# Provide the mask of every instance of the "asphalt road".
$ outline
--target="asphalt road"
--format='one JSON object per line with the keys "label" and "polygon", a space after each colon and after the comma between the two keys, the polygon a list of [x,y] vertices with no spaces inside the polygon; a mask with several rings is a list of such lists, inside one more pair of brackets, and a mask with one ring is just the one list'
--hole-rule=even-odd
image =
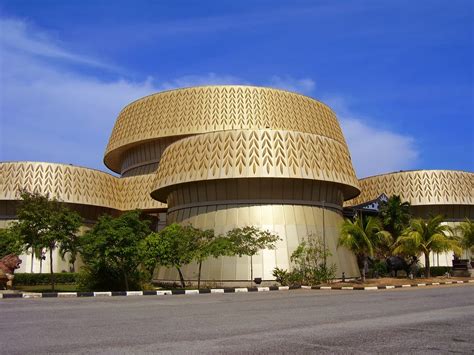
{"label": "asphalt road", "polygon": [[119,354],[142,353],[207,353],[211,352],[226,353],[244,352],[283,353],[290,352],[317,353],[474,353],[474,285],[370,291],[328,291],[302,290],[240,294],[213,294],[178,296],[150,296],[71,299],[0,299],[0,352],[6,354],[60,353],[98,353]]}

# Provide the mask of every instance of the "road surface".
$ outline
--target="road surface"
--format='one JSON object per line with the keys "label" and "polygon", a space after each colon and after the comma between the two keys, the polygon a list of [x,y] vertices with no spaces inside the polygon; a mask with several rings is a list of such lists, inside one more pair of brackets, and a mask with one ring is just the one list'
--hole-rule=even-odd
{"label": "road surface", "polygon": [[88,354],[93,353],[120,354],[145,353],[234,353],[238,352],[281,353],[368,353],[474,353],[474,285],[460,285],[427,288],[366,291],[327,291],[307,290],[230,294],[219,294],[61,299],[0,299],[0,352],[5,354],[70,353]]}

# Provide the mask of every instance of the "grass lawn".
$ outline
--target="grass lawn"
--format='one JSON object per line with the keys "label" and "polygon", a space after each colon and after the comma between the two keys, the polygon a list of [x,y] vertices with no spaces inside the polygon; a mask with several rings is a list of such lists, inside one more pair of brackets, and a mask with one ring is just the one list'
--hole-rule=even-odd
{"label": "grass lawn", "polygon": [[[15,285],[15,289],[19,291],[30,292],[52,292],[51,287],[51,285],[31,285],[27,286]],[[56,284],[55,287],[55,292],[74,292],[78,291],[78,288],[76,284]]]}

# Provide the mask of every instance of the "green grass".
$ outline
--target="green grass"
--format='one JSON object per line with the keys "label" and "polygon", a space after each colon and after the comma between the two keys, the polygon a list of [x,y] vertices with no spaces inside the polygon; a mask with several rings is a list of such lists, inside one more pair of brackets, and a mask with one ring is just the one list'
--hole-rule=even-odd
{"label": "green grass", "polygon": [[[15,286],[16,290],[28,292],[52,292],[51,286],[49,285],[34,285],[24,286],[19,285]],[[55,292],[74,292],[78,291],[78,286],[75,284],[56,284],[55,287]]]}

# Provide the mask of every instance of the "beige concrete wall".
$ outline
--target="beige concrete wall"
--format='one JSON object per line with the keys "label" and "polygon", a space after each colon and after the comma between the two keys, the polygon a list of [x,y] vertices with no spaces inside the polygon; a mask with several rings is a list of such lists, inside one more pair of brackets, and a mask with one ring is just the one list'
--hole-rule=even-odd
{"label": "beige concrete wall", "polygon": [[[253,258],[254,277],[261,277],[265,280],[275,280],[271,273],[275,267],[290,269],[290,256],[304,237],[311,234],[315,237],[323,238],[323,209],[315,206],[291,205],[261,205],[237,204],[233,205],[205,206],[174,211],[168,215],[168,222],[188,223],[198,228],[205,229],[213,229],[217,233],[224,233],[236,227],[255,226],[278,234],[282,240],[277,243],[275,250],[263,250]],[[337,242],[339,235],[339,229],[343,219],[340,213],[329,209],[324,209],[324,217],[326,244],[333,255],[328,259],[328,263],[335,263],[337,267],[337,278],[344,272],[346,277],[359,275],[356,259],[352,253],[342,248],[337,248]],[[210,259],[203,263],[202,272],[202,279],[210,282],[222,280],[237,281],[250,280],[250,257],[223,257],[218,259]],[[155,278],[161,280],[179,280],[177,271],[173,269],[162,268],[156,273]],[[184,277],[189,280],[197,280],[197,265],[193,264],[183,268]]]}

